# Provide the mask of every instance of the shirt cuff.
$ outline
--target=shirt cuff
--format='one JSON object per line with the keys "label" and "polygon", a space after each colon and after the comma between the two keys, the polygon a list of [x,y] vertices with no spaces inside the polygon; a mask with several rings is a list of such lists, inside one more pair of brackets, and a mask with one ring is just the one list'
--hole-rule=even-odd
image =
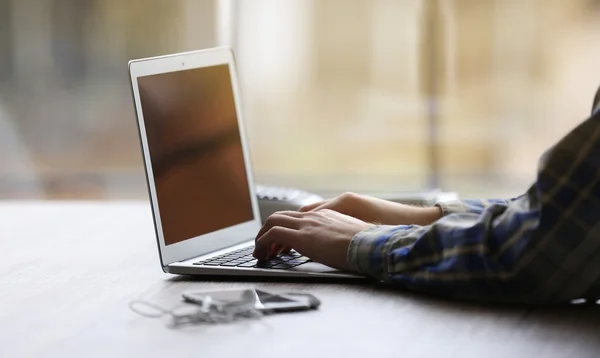
{"label": "shirt cuff", "polygon": [[434,205],[438,207],[442,210],[442,216],[446,216],[452,214],[462,213],[466,213],[470,212],[469,207],[463,201],[459,200],[452,201],[444,202],[439,202]]}
{"label": "shirt cuff", "polygon": [[358,233],[352,238],[347,253],[347,260],[351,270],[358,273],[382,279],[384,279],[387,271],[386,265],[388,264],[387,255],[389,251],[386,247],[390,238],[397,232],[407,230],[413,227],[412,225],[393,226],[387,225],[382,225],[369,228]]}

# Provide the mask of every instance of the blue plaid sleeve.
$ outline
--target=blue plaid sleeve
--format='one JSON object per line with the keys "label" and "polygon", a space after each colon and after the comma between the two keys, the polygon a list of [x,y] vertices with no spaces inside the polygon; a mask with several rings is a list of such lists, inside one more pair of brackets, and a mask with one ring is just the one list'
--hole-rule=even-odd
{"label": "blue plaid sleeve", "polygon": [[349,265],[356,271],[412,290],[464,299],[511,302],[544,303],[564,302],[578,298],[600,299],[600,113],[596,113],[573,130],[545,154],[539,162],[537,180],[524,195],[510,200],[469,200],[438,204],[445,214],[441,219],[428,226],[375,226],[358,234],[352,239],[348,252]]}
{"label": "blue plaid sleeve", "polygon": [[499,205],[504,206],[508,205],[509,200],[503,199],[468,199],[464,200],[460,200],[445,202],[441,202],[436,204],[436,206],[440,207],[444,216],[461,213],[465,213],[480,214],[486,209],[493,205]]}

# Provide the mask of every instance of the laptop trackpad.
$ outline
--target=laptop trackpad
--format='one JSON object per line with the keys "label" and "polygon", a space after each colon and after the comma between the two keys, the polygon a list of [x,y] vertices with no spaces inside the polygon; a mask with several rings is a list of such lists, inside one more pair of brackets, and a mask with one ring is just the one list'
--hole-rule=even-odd
{"label": "laptop trackpad", "polygon": [[337,269],[315,262],[308,262],[298,266],[288,269],[288,271],[310,272],[315,273],[339,273],[344,272]]}

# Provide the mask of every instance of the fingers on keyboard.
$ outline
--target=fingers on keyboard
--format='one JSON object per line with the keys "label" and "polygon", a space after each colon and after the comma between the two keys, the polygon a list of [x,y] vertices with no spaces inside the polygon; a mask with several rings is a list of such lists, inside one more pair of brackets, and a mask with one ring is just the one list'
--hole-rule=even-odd
{"label": "fingers on keyboard", "polygon": [[305,263],[311,260],[295,251],[280,255],[272,259],[265,261],[256,260],[252,255],[253,247],[243,249],[238,250],[209,259],[199,261],[194,263],[194,265],[215,266],[229,267],[252,268],[288,269]]}

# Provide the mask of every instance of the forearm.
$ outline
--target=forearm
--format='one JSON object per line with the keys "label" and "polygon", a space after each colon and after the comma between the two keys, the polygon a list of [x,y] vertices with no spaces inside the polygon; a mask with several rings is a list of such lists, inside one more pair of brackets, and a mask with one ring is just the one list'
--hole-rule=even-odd
{"label": "forearm", "polygon": [[[484,216],[467,213],[445,217],[428,226],[378,226],[358,234],[353,238],[348,253],[348,260],[352,268],[356,271],[391,284],[399,284],[414,290],[465,299],[507,301],[528,301],[527,292],[523,291],[522,277],[512,270],[515,262],[505,262],[503,256],[493,249],[492,240],[501,228],[495,229],[489,224],[503,213],[499,210],[494,212],[490,211]],[[525,229],[521,239],[526,240],[531,232]]]}
{"label": "forearm", "polygon": [[578,297],[600,299],[600,194],[600,112],[580,125],[543,156],[540,162],[537,179],[525,195],[509,200],[471,200],[438,204],[445,216],[428,226],[376,226],[355,235],[348,249],[347,260],[353,270],[382,280],[421,291],[460,298],[494,301],[540,303],[567,302]]}
{"label": "forearm", "polygon": [[395,212],[391,210],[381,210],[384,212],[389,212],[390,216],[386,218],[386,220],[381,223],[386,224],[394,225],[401,224],[407,224],[423,226],[428,225],[438,220],[443,216],[442,210],[439,206],[424,207],[403,205],[404,204],[397,204],[402,206]]}
{"label": "forearm", "polygon": [[401,225],[405,224],[421,226],[425,226],[430,225],[445,216],[452,214],[463,214],[467,213],[480,214],[485,210],[493,206],[500,207],[507,207],[509,200],[502,199],[468,199],[466,200],[460,200],[445,202],[439,202],[432,206],[426,207],[412,206],[395,203],[384,203],[382,207],[375,209],[379,212],[383,213],[379,224],[392,225]]}
{"label": "forearm", "polygon": [[[347,257],[350,266],[356,271],[392,284],[399,284],[415,290],[466,299],[520,302],[535,300],[524,283],[527,279],[517,270],[518,260],[528,242],[532,242],[532,235],[539,221],[539,210],[529,205],[529,197],[524,196],[511,208],[506,200],[468,200],[438,206],[446,215],[429,226],[377,226],[357,234],[352,240]],[[510,240],[519,244],[508,246]],[[534,188],[530,192],[535,198],[536,192]]]}
{"label": "forearm", "polygon": [[390,217],[381,223],[391,225],[406,224],[422,226],[430,225],[445,216],[453,214],[480,214],[487,209],[492,207],[501,208],[505,208],[511,200],[507,199],[467,199],[465,200],[460,200],[444,202],[439,202],[432,206],[426,207],[409,206],[401,204],[392,204],[397,207],[387,208],[381,208],[380,211],[390,213]]}

